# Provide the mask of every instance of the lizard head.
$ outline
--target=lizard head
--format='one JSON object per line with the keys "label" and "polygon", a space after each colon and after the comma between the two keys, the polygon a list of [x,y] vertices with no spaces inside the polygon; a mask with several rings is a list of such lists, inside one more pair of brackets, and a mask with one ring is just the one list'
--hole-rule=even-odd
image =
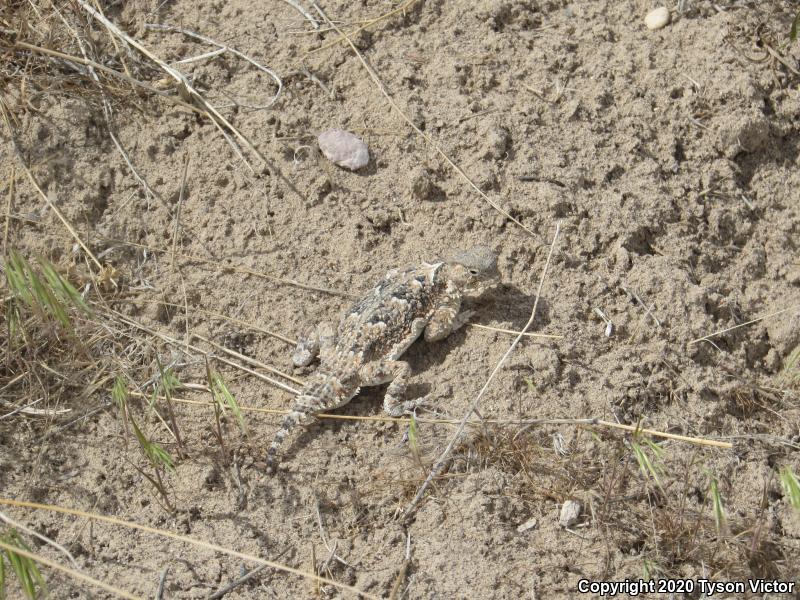
{"label": "lizard head", "polygon": [[451,259],[447,261],[450,280],[454,283],[465,296],[476,296],[500,282],[500,276],[497,266],[497,256],[486,246],[478,245],[464,251],[457,252]]}

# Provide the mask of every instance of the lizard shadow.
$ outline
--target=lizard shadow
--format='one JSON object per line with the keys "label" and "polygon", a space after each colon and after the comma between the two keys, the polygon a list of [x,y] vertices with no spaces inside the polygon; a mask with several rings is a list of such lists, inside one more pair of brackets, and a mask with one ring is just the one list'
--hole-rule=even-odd
{"label": "lizard shadow", "polygon": [[[490,314],[494,316],[494,321],[511,321],[511,325],[505,328],[520,332],[529,320],[532,308],[536,302],[536,295],[523,293],[519,288],[509,285],[504,285],[497,288],[496,292],[493,296],[493,306]],[[535,332],[542,329],[551,323],[551,303],[542,296],[538,301],[535,318],[528,331]]]}

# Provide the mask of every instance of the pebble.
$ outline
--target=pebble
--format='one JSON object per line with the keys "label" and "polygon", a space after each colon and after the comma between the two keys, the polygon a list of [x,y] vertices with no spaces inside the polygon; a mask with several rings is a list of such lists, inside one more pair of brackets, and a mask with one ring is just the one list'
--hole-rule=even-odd
{"label": "pebble", "polygon": [[559,523],[562,527],[567,528],[571,526],[577,522],[580,516],[582,508],[579,502],[572,500],[566,500],[561,508],[559,519]]}
{"label": "pebble", "polygon": [[340,129],[331,129],[320,134],[318,141],[320,149],[327,159],[337,165],[354,171],[367,165],[369,161],[369,153],[368,148],[364,142],[354,134]]}
{"label": "pebble", "polygon": [[527,531],[536,527],[538,523],[536,518],[534,517],[521,524],[517,528],[517,533],[523,533]]}
{"label": "pebble", "polygon": [[655,30],[663,28],[669,23],[671,18],[670,12],[667,7],[662,6],[653,10],[647,14],[644,20],[646,27],[651,30]]}

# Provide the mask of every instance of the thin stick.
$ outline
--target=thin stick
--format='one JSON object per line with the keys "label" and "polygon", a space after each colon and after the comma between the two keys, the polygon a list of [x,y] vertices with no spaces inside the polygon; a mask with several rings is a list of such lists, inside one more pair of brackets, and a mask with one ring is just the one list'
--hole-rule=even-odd
{"label": "thin stick", "polygon": [[3,243],[3,254],[7,255],[7,246],[9,234],[9,230],[10,214],[13,209],[13,204],[15,192],[15,183],[16,177],[15,168],[12,164],[11,173],[9,180],[9,189],[6,208],[6,212],[4,228]]}
{"label": "thin stick", "polygon": [[[505,333],[515,335],[520,335],[519,331],[497,328],[490,326],[482,325],[475,323],[470,323],[469,326],[496,332]],[[527,332],[529,333],[523,333],[524,336],[536,338],[553,339],[562,339],[566,336],[560,335],[554,335],[533,333]]]}
{"label": "thin stick", "polygon": [[228,584],[213,594],[208,596],[208,600],[218,600],[222,598],[237,587],[245,583],[265,569],[266,569],[268,565],[260,565],[238,578]]}
{"label": "thin stick", "polygon": [[[358,297],[356,295],[330,288],[326,288],[308,285],[294,280],[278,277],[264,272],[258,271],[242,266],[235,266],[222,265],[218,268],[225,270],[252,275],[264,279],[310,291],[320,292],[344,297],[354,299]],[[171,250],[140,243],[97,235],[95,237],[104,241],[136,247],[149,250],[155,252],[167,254]],[[181,253],[175,254],[182,259],[206,263],[219,263],[221,259],[213,258],[208,258]]]}
{"label": "thin stick", "polygon": [[[188,168],[190,160],[187,152],[184,159],[184,165],[179,193],[178,204],[176,208],[175,223],[173,234],[172,247],[172,268],[174,272],[176,261],[176,251],[178,238],[181,208],[183,203],[185,192]],[[188,313],[187,315],[187,323],[188,321]]]}
{"label": "thin stick", "polygon": [[[360,27],[347,35],[353,36],[356,35],[367,28],[380,22],[400,12],[404,12],[420,0],[408,0],[406,2],[395,9],[365,23]],[[349,41],[347,36],[340,31],[326,16],[320,15],[332,25],[331,29],[335,30],[341,35],[337,39],[307,53],[301,60],[312,54],[319,52],[334,46],[346,40]],[[313,1],[312,4],[317,11],[321,12]]]}
{"label": "thin stick", "polygon": [[72,226],[59,209],[43,191],[26,164],[17,143],[9,117],[4,104],[0,103],[6,125],[9,131],[9,136],[16,154],[31,183],[41,196],[67,229],[71,235],[84,251],[89,258],[94,262],[98,269],[102,270],[102,265],[84,243]]}
{"label": "thin stick", "polygon": [[[467,425],[474,426],[487,424],[498,425],[518,425],[522,426],[543,425],[555,425],[594,426],[629,431],[640,432],[654,437],[689,443],[697,445],[729,449],[733,448],[733,444],[715,439],[693,437],[607,421],[591,417],[589,418],[542,418],[536,419],[514,418],[489,418],[468,420]],[[405,417],[367,416],[321,413],[314,416],[321,419],[390,423],[401,425],[409,425],[412,419]],[[459,425],[462,421],[455,419],[427,418],[423,416],[417,416],[414,420],[418,423],[441,425]],[[275,415],[285,415],[292,411],[284,409],[272,409],[240,405],[241,411]],[[213,408],[214,404],[207,401],[195,400],[173,397],[172,400],[177,403]],[[145,398],[152,397],[137,391],[130,391],[129,395]]]}
{"label": "thin stick", "polygon": [[158,588],[156,594],[156,600],[162,600],[165,587],[166,579],[169,569],[169,565],[163,569],[163,570],[160,576],[159,581]]}
{"label": "thin stick", "polygon": [[441,148],[427,133],[423,132],[397,104],[389,94],[378,76],[366,61],[349,36],[340,29],[334,22],[330,20],[317,3],[312,0],[312,5],[324,20],[335,29],[340,36],[344,37],[379,90],[391,105],[413,130],[427,142],[462,178],[467,184],[498,212],[530,234],[533,238],[538,239],[537,235],[486,195],[466,174]]}
{"label": "thin stick", "polygon": [[[50,511],[94,520],[141,531],[203,548],[269,567],[281,571],[317,581],[325,584],[332,585],[340,589],[350,591],[369,599],[379,600],[377,596],[340,582],[306,572],[275,562],[252,555],[232,550],[216,544],[199,540],[164,530],[154,528],[114,517],[59,506],[9,499],[0,497],[0,504],[4,505]],[[17,548],[0,543],[0,547],[22,554]],[[126,595],[122,592],[123,597],[138,600],[136,596]],[[37,556],[33,555],[29,557],[39,560]],[[65,569],[59,565],[55,568]],[[48,562],[40,561],[49,566]]]}
{"label": "thin stick", "polygon": [[401,586],[406,576],[407,571],[411,561],[411,538],[410,533],[407,533],[407,539],[405,556],[394,582],[392,589],[389,595],[389,600],[394,600],[397,596]]}
{"label": "thin stick", "polygon": [[714,332],[702,337],[689,341],[688,346],[698,342],[707,340],[711,338],[755,323],[778,315],[799,308],[798,306],[791,306],[769,314],[761,316],[749,321],[724,329]]}
{"label": "thin stick", "polygon": [[560,231],[560,222],[556,222],[556,229],[542,274],[529,320],[497,364],[492,372],[464,415],[455,433],[451,438],[445,449],[437,459],[428,475],[404,514],[404,520],[409,518],[422,498],[427,488],[444,466],[446,461],[456,444],[460,439],[470,415],[475,412],[481,399],[495,376],[534,321],[541,293],[553,253]]}
{"label": "thin stick", "polygon": [[56,562],[37,554],[28,551],[13,545],[0,541],[0,549],[25,557],[55,570],[66,574],[73,578],[97,587],[127,600],[144,600],[140,596],[136,596],[130,593],[94,578],[82,572],[62,565]]}
{"label": "thin stick", "polygon": [[309,13],[295,0],[283,0],[288,4],[303,15],[303,17],[307,19],[315,30],[318,30],[320,26],[314,17]]}
{"label": "thin stick", "polygon": [[[293,346],[297,346],[297,341],[283,335],[242,320],[219,313],[211,311],[194,306],[191,306],[193,310],[219,319],[240,325],[261,333],[263,333],[284,342],[289,345]],[[146,300],[138,300],[141,302],[152,304],[156,304],[180,308],[185,306],[164,301]]]}

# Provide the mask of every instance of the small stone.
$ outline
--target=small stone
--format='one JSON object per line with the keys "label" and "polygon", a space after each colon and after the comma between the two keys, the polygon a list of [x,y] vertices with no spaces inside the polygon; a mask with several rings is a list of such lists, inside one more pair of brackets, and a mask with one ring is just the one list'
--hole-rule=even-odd
{"label": "small stone", "polygon": [[364,167],[369,161],[369,152],[367,146],[360,138],[349,132],[337,129],[332,129],[322,133],[318,139],[319,146],[326,158],[335,164],[353,171]]}
{"label": "small stone", "polygon": [[563,528],[568,528],[577,522],[580,516],[582,508],[581,504],[579,502],[572,500],[568,500],[562,505],[559,518],[559,523]]}
{"label": "small stone", "polygon": [[523,533],[527,531],[536,527],[538,523],[537,519],[535,518],[531,518],[517,527],[517,533]]}
{"label": "small stone", "polygon": [[646,26],[649,30],[657,30],[662,28],[669,24],[671,17],[670,12],[667,7],[662,6],[653,10],[647,14],[644,21]]}

